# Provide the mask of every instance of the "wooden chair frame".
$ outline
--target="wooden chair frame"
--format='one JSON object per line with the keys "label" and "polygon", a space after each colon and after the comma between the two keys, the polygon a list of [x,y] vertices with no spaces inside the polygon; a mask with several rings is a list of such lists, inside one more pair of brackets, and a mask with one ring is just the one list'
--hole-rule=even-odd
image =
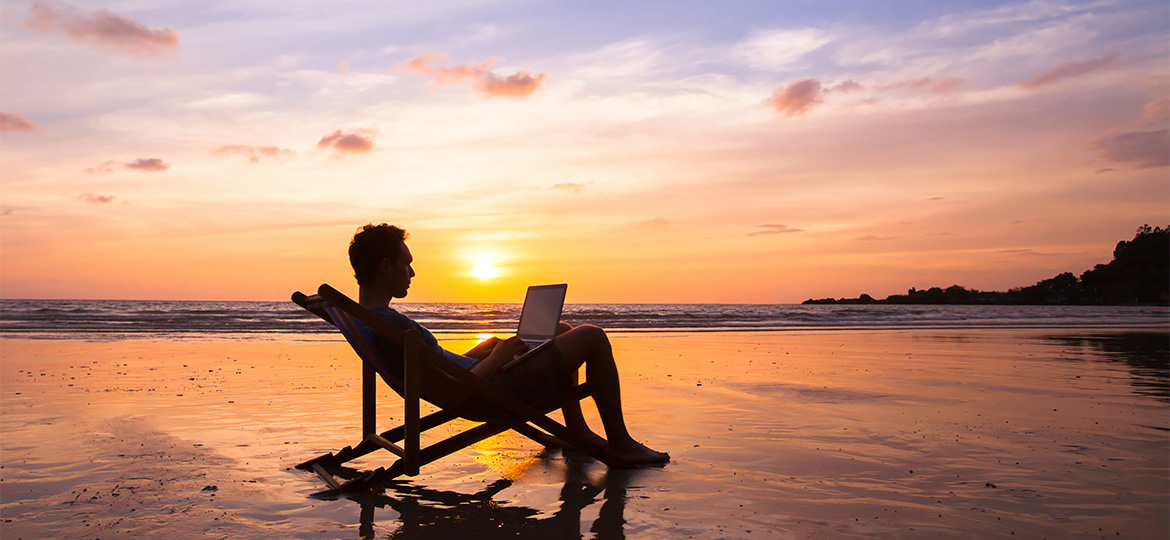
{"label": "wooden chair frame", "polygon": [[[511,429],[543,444],[551,437],[573,446],[612,467],[629,468],[630,464],[588,439],[570,430],[546,415],[573,400],[580,400],[592,395],[593,387],[587,381],[537,404],[526,404],[421,343],[418,330],[404,330],[388,322],[328,285],[322,284],[317,295],[308,296],[296,291],[292,296],[293,301],[338,328],[363,361],[362,378],[362,440],[355,446],[348,446],[335,453],[327,453],[299,464],[295,468],[314,471],[330,488],[314,495],[328,495],[362,490],[380,485],[402,475],[417,476],[421,467],[486,438]],[[428,446],[421,446],[421,433],[461,417],[457,406],[447,407],[428,399],[442,410],[420,417],[420,399],[425,399],[421,373],[423,369],[437,370],[453,379],[456,383],[482,395],[508,412]],[[376,429],[376,375],[380,376],[404,399],[404,424],[379,434]],[[357,320],[403,347],[404,364],[401,378],[387,371],[378,358],[373,348],[356,327]],[[381,449],[387,450],[400,458],[389,467],[363,473],[357,478],[343,482],[326,470]]]}

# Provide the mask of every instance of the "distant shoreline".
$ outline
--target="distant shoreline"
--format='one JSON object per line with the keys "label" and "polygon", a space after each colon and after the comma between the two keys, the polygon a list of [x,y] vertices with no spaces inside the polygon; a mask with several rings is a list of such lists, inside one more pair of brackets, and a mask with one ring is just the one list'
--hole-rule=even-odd
{"label": "distant shoreline", "polygon": [[904,295],[892,295],[880,301],[865,293],[856,298],[830,298],[805,300],[801,305],[836,304],[961,305],[1060,306],[1170,306],[1170,230],[1146,225],[1138,228],[1132,241],[1119,241],[1113,253],[1113,260],[1106,264],[1099,264],[1078,276],[1066,272],[1026,287],[1013,288],[1006,292],[980,291],[954,285],[945,289],[934,287],[924,290],[912,288]]}

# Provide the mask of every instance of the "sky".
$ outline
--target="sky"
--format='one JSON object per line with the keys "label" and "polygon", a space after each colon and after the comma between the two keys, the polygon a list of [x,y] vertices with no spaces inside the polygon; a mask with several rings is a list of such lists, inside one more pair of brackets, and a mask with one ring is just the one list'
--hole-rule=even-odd
{"label": "sky", "polygon": [[495,0],[190,2],[178,0],[4,1],[0,2],[0,298],[279,300],[324,283],[357,292],[345,252],[350,238],[361,224],[387,222],[407,229],[417,272],[408,301],[519,302],[528,284],[567,282],[570,303],[796,303],[809,298],[885,296],[938,285],[1001,291],[1110,261],[1115,243],[1132,238],[1139,225],[1170,225],[1170,10],[1165,1],[777,1],[673,2]]}

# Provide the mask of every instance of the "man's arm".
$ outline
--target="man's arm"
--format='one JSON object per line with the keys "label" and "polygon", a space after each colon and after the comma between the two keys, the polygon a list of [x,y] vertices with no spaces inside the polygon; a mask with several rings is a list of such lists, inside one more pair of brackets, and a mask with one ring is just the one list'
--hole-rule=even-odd
{"label": "man's arm", "polygon": [[466,353],[463,355],[482,361],[489,355],[491,351],[501,340],[496,337],[492,337],[478,344]]}

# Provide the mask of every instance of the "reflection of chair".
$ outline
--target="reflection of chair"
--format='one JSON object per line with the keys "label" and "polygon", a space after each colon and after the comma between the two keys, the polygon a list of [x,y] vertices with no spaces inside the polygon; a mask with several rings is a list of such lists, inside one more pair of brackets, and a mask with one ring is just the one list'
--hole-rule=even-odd
{"label": "reflection of chair", "polygon": [[[593,394],[589,381],[539,403],[526,404],[421,343],[417,331],[402,329],[386,321],[328,285],[322,285],[315,296],[293,293],[293,301],[337,327],[363,361],[362,391],[363,399],[362,441],[353,447],[348,446],[335,453],[324,454],[300,464],[297,468],[315,471],[331,489],[321,493],[358,490],[377,485],[401,475],[416,476],[420,467],[496,434],[512,429],[539,442],[548,440],[550,434],[612,467],[628,467],[627,462],[548,417],[548,413],[573,400],[580,400]],[[509,412],[493,418],[478,418],[473,411],[460,410],[460,403],[443,403],[428,391],[426,382],[445,378],[483,396]],[[380,434],[376,432],[375,372],[404,399],[404,424]],[[368,454],[379,449],[389,450],[400,458],[388,468],[380,468],[343,483],[326,470]],[[381,359],[374,346],[359,329],[359,322],[403,348],[404,362],[401,371],[393,370]],[[481,421],[481,424],[425,447],[421,446],[420,433],[461,417]],[[442,410],[420,418],[420,398],[437,406]]]}
{"label": "reflection of chair", "polygon": [[[375,509],[390,508],[398,514],[395,519],[382,522],[388,529],[397,525],[396,530],[385,537],[404,540],[443,538],[473,538],[480,540],[527,538],[582,538],[582,511],[601,500],[602,504],[589,530],[599,540],[625,538],[625,505],[629,496],[627,491],[635,476],[644,473],[645,469],[610,470],[602,475],[590,474],[593,465],[566,460],[563,465],[553,464],[561,475],[560,506],[552,515],[518,504],[507,497],[496,499],[502,491],[514,484],[512,480],[498,480],[472,494],[431,489],[402,482],[387,482],[385,495],[360,491],[346,496],[361,506],[359,534],[362,539],[375,539]],[[549,482],[549,489],[559,482]]]}

